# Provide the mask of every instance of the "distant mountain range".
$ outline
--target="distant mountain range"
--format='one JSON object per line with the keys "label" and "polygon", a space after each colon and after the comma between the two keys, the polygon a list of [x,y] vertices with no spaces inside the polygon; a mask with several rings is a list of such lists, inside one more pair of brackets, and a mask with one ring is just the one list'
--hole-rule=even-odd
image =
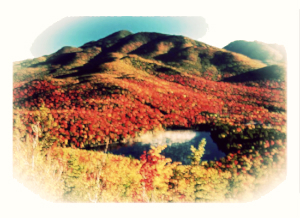
{"label": "distant mountain range", "polygon": [[281,46],[273,45],[257,42],[251,43],[244,41],[236,41],[231,43],[222,49],[182,36],[164,34],[148,32],[142,32],[134,34],[126,30],[122,30],[99,40],[89,42],[79,47],[73,47],[67,46],[50,55],[46,55],[38,58],[15,62],[13,72],[14,82],[29,81],[46,76],[50,76],[56,78],[77,78],[87,76],[95,73],[99,73],[111,71],[128,71],[141,70],[145,73],[155,74],[155,72],[161,72],[169,74],[180,74],[184,72],[196,75],[211,80],[218,81],[223,80],[228,77],[234,76],[264,68],[272,63],[280,64],[284,64],[286,56],[284,50]]}
{"label": "distant mountain range", "polygon": [[226,49],[226,50],[243,54],[253,59],[259,60],[268,65],[280,64],[284,64],[286,61],[286,52],[284,46],[276,44],[269,44],[257,41],[250,42],[248,41],[238,40],[233,42],[232,42],[223,48]]}

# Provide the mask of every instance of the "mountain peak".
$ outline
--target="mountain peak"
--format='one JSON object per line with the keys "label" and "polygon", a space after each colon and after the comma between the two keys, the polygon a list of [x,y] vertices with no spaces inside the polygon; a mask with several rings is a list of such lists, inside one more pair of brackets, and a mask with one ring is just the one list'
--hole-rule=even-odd
{"label": "mountain peak", "polygon": [[127,36],[132,34],[133,33],[127,30],[121,30],[119,31],[118,31],[107,36],[104,38],[123,38]]}
{"label": "mountain peak", "polygon": [[79,48],[85,48],[94,46],[101,47],[105,44],[107,45],[111,45],[111,44],[116,42],[123,38],[127,37],[128,36],[133,34],[130,31],[126,30],[120,30],[122,31],[118,31],[107,36],[96,41],[93,41],[86,43]]}

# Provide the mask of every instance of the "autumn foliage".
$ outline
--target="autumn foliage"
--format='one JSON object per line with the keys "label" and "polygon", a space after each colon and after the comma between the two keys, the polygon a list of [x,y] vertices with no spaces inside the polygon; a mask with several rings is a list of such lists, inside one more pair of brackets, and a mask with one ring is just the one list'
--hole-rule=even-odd
{"label": "autumn foliage", "polygon": [[[282,181],[285,175],[286,156],[286,88],[284,83],[272,81],[250,82],[233,84],[219,81],[224,75],[215,67],[208,67],[206,71],[197,72],[196,68],[188,71],[157,61],[138,58],[131,54],[124,54],[140,47],[142,43],[133,43],[122,46],[123,53],[111,53],[117,61],[105,63],[97,68],[102,71],[83,77],[55,78],[47,77],[14,83],[13,96],[13,140],[14,176],[31,188],[35,187],[46,198],[52,201],[73,202],[232,202],[252,200],[260,196],[261,190],[272,181]],[[183,165],[160,154],[166,146],[151,147],[150,151],[146,152],[138,159],[110,154],[104,151],[106,147],[116,143],[122,146],[143,133],[177,128],[209,131],[221,150],[226,153],[226,157],[213,161],[201,161],[205,148],[205,140],[198,145],[191,146],[191,165]],[[156,48],[159,55],[167,53],[174,44],[160,42]],[[187,55],[190,62],[201,56]],[[196,43],[185,45],[190,51]],[[93,151],[93,147],[101,147],[103,151]],[[95,56],[91,54],[83,62]],[[193,48],[199,52],[204,52],[199,48]]]}

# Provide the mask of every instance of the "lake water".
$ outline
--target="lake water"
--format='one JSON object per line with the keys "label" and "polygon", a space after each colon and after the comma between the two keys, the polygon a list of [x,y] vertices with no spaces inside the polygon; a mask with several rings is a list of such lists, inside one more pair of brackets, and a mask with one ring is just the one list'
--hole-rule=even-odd
{"label": "lake water", "polygon": [[125,146],[113,146],[108,149],[108,152],[118,155],[123,155],[128,157],[130,155],[138,159],[143,153],[143,151],[150,151],[150,145],[155,146],[168,144],[167,148],[160,153],[166,157],[170,158],[174,161],[179,161],[186,165],[192,162],[186,157],[192,154],[190,149],[192,144],[196,149],[203,137],[206,139],[205,152],[203,156],[202,155],[202,160],[217,160],[222,157],[226,157],[225,153],[219,150],[217,145],[212,139],[209,132],[196,131],[188,130],[175,130],[152,134],[146,134],[141,137],[137,138],[134,143]]}

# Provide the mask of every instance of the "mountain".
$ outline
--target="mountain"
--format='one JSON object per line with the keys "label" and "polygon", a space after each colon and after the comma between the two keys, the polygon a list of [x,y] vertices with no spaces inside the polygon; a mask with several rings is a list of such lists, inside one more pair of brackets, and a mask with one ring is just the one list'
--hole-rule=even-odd
{"label": "mountain", "polygon": [[286,52],[284,46],[276,44],[269,44],[257,41],[249,42],[250,41],[238,40],[233,42],[232,42],[223,48],[226,49],[226,50],[242,54],[247,56],[253,59],[259,60],[268,65],[281,64],[282,64],[286,62]]}
{"label": "mountain", "polygon": [[73,47],[67,46],[50,55],[46,55],[38,58],[26,60],[21,62],[15,62],[13,67],[14,79],[15,82],[28,81],[45,76],[50,76],[56,78],[74,77],[109,71],[124,69],[133,70],[142,68],[146,73],[159,71],[174,74],[186,72],[215,81],[222,79],[226,74],[235,75],[261,68],[267,65],[258,60],[254,60],[244,55],[207,45],[207,44],[182,36],[171,35],[147,32],[142,32],[134,34],[125,30],[123,30],[96,41],[89,42],[79,47]]}
{"label": "mountain", "polygon": [[[142,32],[134,34],[128,31],[119,31],[102,39],[84,44],[80,47],[63,47],[53,54],[14,63],[13,74],[13,176],[30,189],[43,196],[49,196],[59,202],[218,202],[252,201],[256,194],[261,195],[261,188],[271,187],[272,181],[283,181],[286,176],[284,170],[286,166],[286,94],[285,83],[272,82],[268,80],[279,78],[283,73],[278,64],[270,66],[241,54],[218,48],[181,36]],[[132,146],[146,133],[154,134],[167,130],[173,131],[179,129],[206,132],[226,156],[207,161],[202,160],[210,145],[204,139],[190,147],[191,165],[184,166],[165,155],[163,150],[168,146],[152,148],[141,155],[139,159],[124,151],[121,156],[106,152],[113,148],[124,148]],[[174,154],[184,158],[185,154],[179,150],[177,145],[172,145]],[[255,79],[255,84],[243,84]]]}
{"label": "mountain", "polygon": [[[89,42],[79,47],[66,46],[52,54],[29,60],[14,63],[14,110],[36,111],[43,105],[59,114],[67,112],[73,113],[72,124],[77,120],[78,112],[85,123],[103,122],[103,115],[107,121],[105,127],[114,128],[111,124],[124,126],[126,122],[135,123],[135,127],[126,128],[126,132],[133,136],[137,132],[143,131],[145,125],[148,130],[153,128],[181,126],[186,128],[201,123],[210,123],[219,122],[232,125],[241,123],[246,120],[251,121],[254,117],[262,123],[266,122],[275,125],[284,125],[285,119],[281,113],[274,122],[271,112],[285,111],[285,86],[284,82],[278,84],[278,80],[284,80],[285,67],[277,65],[268,66],[260,61],[249,58],[244,55],[218,48],[181,36],[143,32],[134,34],[128,31],[124,30],[112,34],[97,41]],[[101,135],[101,144],[106,137],[111,142],[124,138],[120,133],[113,130],[109,137]],[[82,139],[80,135],[76,135],[83,147],[91,144]],[[104,129],[100,130],[90,126],[93,134],[99,131],[103,134]],[[66,132],[71,130],[69,124],[61,123],[58,126],[66,126]],[[116,114],[122,114],[112,118],[112,110],[117,110]],[[265,116],[257,115],[255,111],[262,111]],[[126,110],[121,106],[126,101]],[[132,110],[139,114],[131,115]],[[248,84],[249,80],[257,84]],[[245,84],[231,84],[236,82]],[[88,117],[85,111],[89,111]],[[140,115],[145,118],[140,119]]]}

